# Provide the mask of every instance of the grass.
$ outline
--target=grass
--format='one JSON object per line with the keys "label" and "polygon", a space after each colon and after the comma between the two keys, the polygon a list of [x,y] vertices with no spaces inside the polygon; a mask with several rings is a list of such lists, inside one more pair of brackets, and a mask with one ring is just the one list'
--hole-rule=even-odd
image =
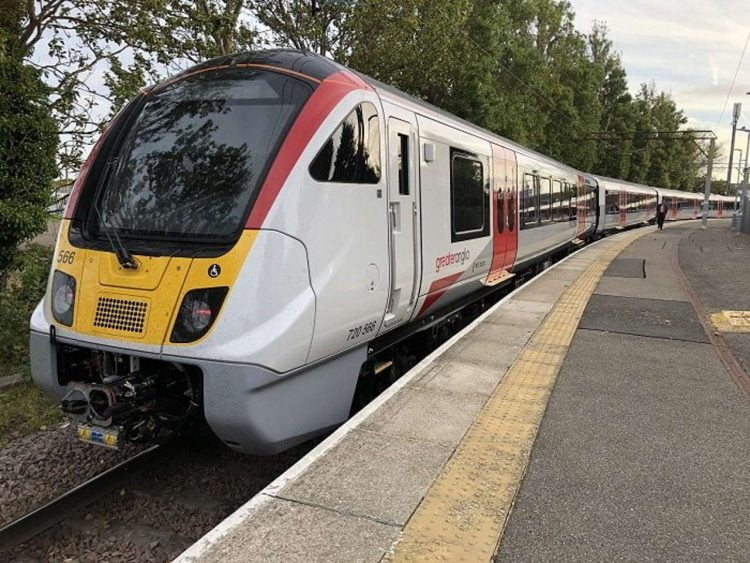
{"label": "grass", "polygon": [[31,244],[18,255],[10,271],[6,273],[0,284],[3,290],[0,294],[0,375],[20,374],[24,381],[0,392],[0,447],[15,437],[38,430],[61,419],[59,407],[31,383],[28,345],[30,316],[44,293],[52,258],[52,250],[37,244]]}
{"label": "grass", "polygon": [[4,447],[8,442],[14,438],[52,426],[61,421],[62,417],[59,405],[48,397],[37,387],[29,381],[25,381],[0,392],[0,448]]}

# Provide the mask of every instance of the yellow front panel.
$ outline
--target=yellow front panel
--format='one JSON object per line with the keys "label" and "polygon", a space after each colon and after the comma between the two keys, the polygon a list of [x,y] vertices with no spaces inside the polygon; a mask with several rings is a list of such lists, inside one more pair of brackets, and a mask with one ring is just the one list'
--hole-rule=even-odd
{"label": "yellow front panel", "polygon": [[134,256],[141,266],[136,270],[128,270],[121,267],[113,253],[89,250],[83,268],[82,277],[76,303],[76,322],[73,328],[79,332],[126,340],[136,340],[141,343],[158,345],[162,343],[170,326],[177,300],[192,260],[188,258]]}
{"label": "yellow front panel", "polygon": [[135,256],[140,266],[135,271],[122,268],[112,252],[75,248],[68,241],[69,221],[63,221],[57,245],[54,267],[73,276],[77,282],[75,313],[72,329],[76,332],[151,345],[159,345],[168,340],[183,296],[192,289],[216,287],[232,287],[257,235],[257,231],[244,231],[235,246],[222,256],[209,258],[194,258]]}

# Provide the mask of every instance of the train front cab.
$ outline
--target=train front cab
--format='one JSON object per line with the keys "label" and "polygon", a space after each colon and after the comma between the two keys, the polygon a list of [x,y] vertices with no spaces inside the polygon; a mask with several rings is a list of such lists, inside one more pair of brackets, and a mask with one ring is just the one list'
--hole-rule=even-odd
{"label": "train front cab", "polygon": [[[307,362],[316,323],[316,296],[310,282],[317,274],[303,242],[282,228],[279,192],[298,175],[310,179],[310,171],[294,169],[303,148],[308,165],[332,132],[324,131],[310,144],[321,123],[342,99],[352,100],[344,115],[357,105],[354,98],[378,100],[359,79],[329,61],[292,52],[274,52],[209,62],[137,96],[100,138],[78,178],[61,226],[46,295],[31,317],[31,368],[35,383],[62,402],[64,410],[81,425],[100,428],[92,434],[144,441],[156,438],[162,430],[178,427],[190,416],[204,415],[210,426],[228,445],[252,453],[271,453],[345,419],[363,352],[344,353],[335,366],[307,368],[313,376],[285,386]],[[359,261],[377,262],[354,241],[336,248],[359,253]],[[373,201],[386,182],[379,180],[365,187]],[[365,217],[357,225],[362,240],[373,239]],[[367,213],[382,229],[387,218],[383,199],[383,215]],[[288,69],[300,62],[314,77]],[[371,296],[365,277],[357,291]],[[384,239],[381,271],[386,272]],[[355,214],[362,202],[351,200]]]}

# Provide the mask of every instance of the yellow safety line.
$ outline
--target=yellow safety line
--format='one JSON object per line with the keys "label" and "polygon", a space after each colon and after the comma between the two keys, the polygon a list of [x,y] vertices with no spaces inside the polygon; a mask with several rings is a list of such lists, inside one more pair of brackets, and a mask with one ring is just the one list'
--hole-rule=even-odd
{"label": "yellow safety line", "polygon": [[394,562],[433,561],[489,561],[494,554],[522,480],[536,436],[558,373],[590,296],[610,262],[635,239],[647,233],[634,233],[618,240],[597,259],[564,293],[513,363],[477,417],[452,456],[406,525],[394,550],[386,559]]}

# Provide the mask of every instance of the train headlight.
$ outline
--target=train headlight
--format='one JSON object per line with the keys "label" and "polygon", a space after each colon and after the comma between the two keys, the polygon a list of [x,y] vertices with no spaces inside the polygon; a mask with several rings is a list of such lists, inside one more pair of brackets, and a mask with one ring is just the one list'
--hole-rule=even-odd
{"label": "train headlight", "polygon": [[72,276],[56,270],[53,275],[52,292],[52,312],[55,319],[60,323],[67,326],[72,326],[75,303],[76,281]]}
{"label": "train headlight", "polygon": [[191,290],[184,297],[170,338],[170,342],[179,343],[193,342],[207,333],[218,315],[219,310],[228,291],[227,287],[212,288]]}

